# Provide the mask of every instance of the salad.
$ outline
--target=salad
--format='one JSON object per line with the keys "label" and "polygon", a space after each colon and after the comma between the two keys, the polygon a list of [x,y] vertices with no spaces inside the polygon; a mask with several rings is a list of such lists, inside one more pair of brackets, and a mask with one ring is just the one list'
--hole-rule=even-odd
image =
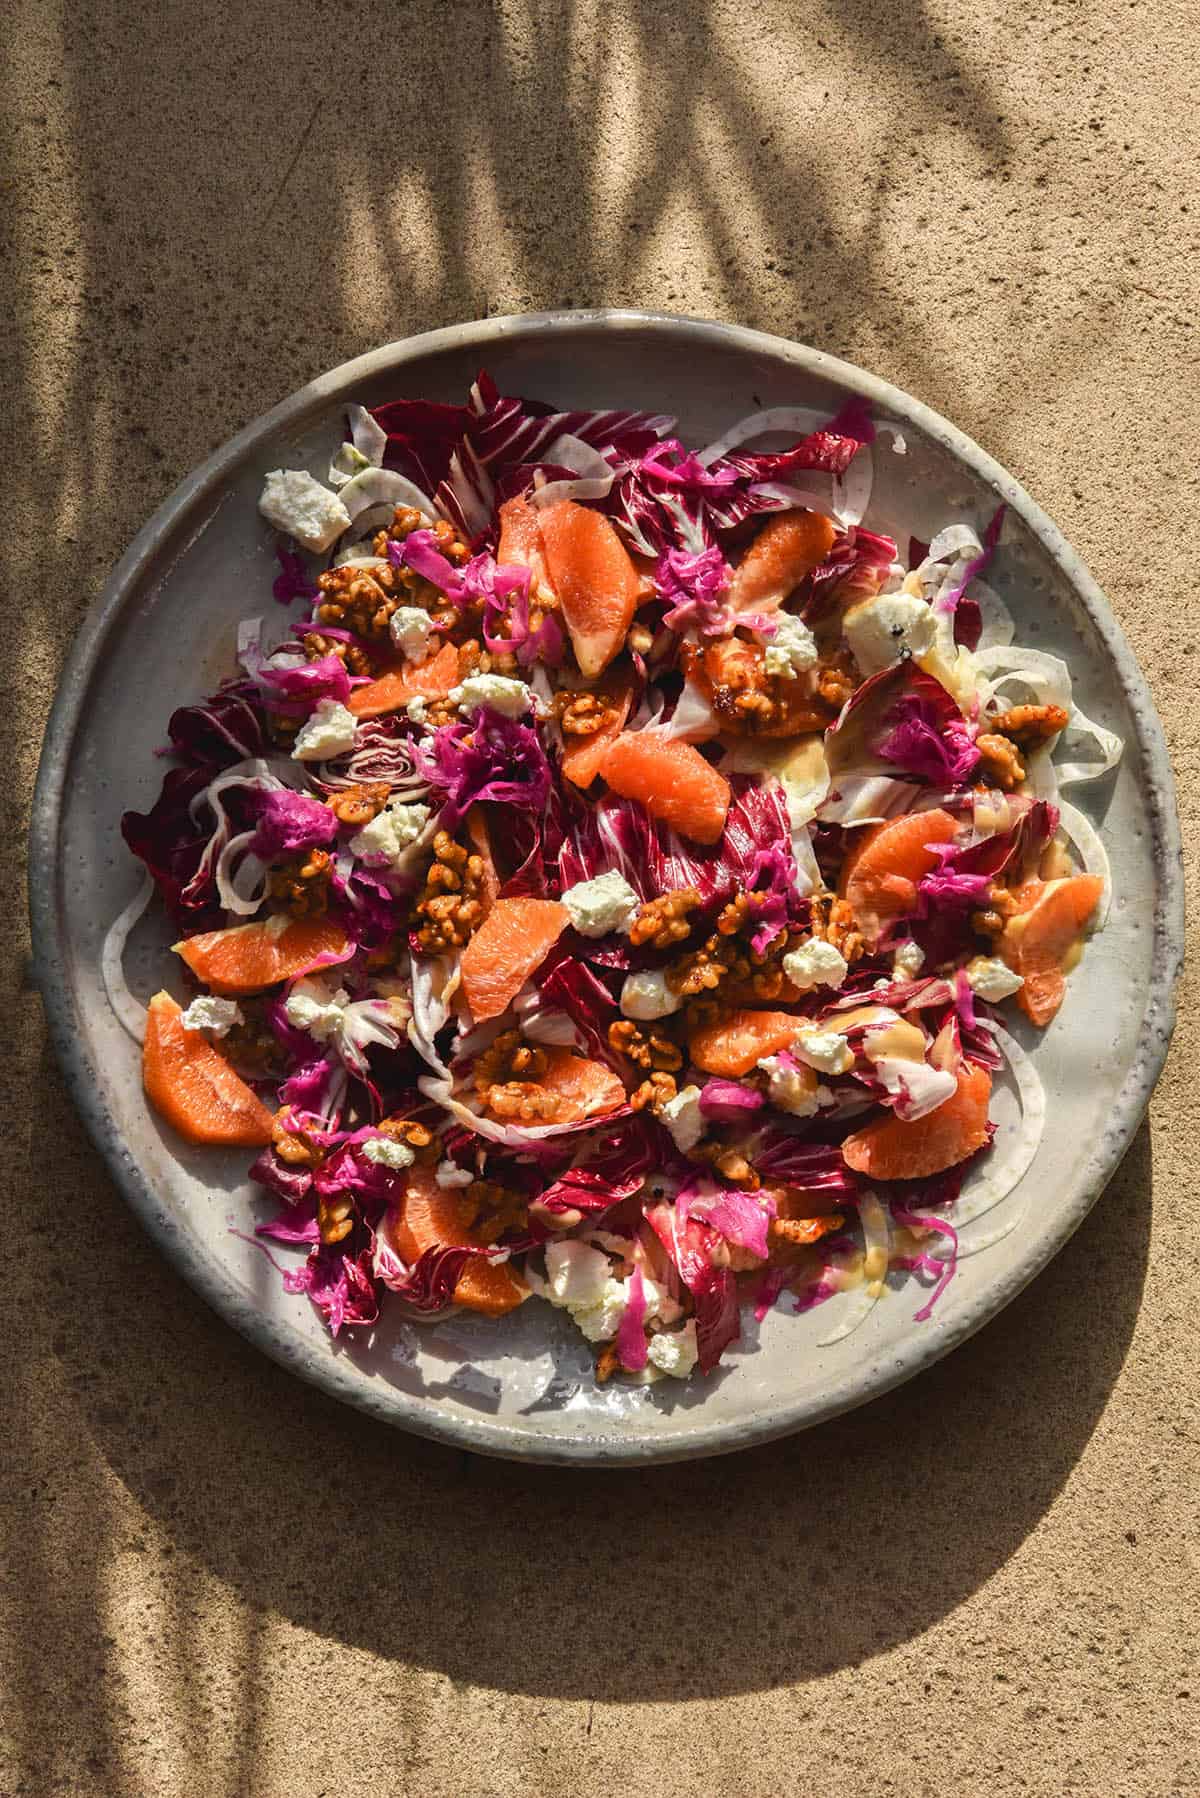
{"label": "salad", "polygon": [[[743,1310],[827,1305],[831,1342],[908,1286],[924,1321],[981,1235],[959,1235],[1019,1182],[1036,1151],[1045,1106],[1039,1080],[1001,1008],[1050,1025],[1087,934],[1103,926],[1111,881],[1098,833],[1060,791],[1112,769],[1122,744],[1078,710],[1064,662],[1013,642],[1013,620],[984,577],[1003,537],[1003,507],[983,530],[952,520],[928,544],[866,528],[876,457],[906,453],[902,437],[853,401],[832,419],[787,406],[754,414],[699,451],[684,447],[669,417],[626,411],[564,411],[502,394],[484,372],[462,406],[409,399],[349,411],[347,436],[322,480],[303,469],[268,473],[259,508],[278,536],[274,603],[241,623],[219,691],[173,712],[160,797],[121,826],[147,880],[107,936],[102,966],[113,1006],[143,1044],[144,1088],[155,1110],[186,1142],[255,1151],[249,1174],[274,1213],[254,1228],[291,1292],[306,1293],[333,1333],[370,1330],[385,1304],[427,1321],[464,1307],[494,1319],[538,1300],[565,1311],[594,1349],[596,1379],[709,1375],[741,1333]],[[173,985],[142,1008],[121,973],[125,937],[155,890],[177,927]]]}

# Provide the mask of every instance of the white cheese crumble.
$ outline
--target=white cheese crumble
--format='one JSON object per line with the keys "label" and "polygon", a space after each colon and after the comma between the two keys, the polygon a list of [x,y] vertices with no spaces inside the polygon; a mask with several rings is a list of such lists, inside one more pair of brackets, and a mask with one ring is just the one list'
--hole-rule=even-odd
{"label": "white cheese crumble", "polygon": [[648,1361],[664,1375],[684,1378],[691,1374],[696,1364],[698,1354],[696,1322],[694,1318],[688,1321],[681,1330],[651,1335],[648,1345]]}
{"label": "white cheese crumble", "polygon": [[928,653],[935,642],[937,623],[932,607],[924,600],[902,591],[878,595],[848,610],[843,619],[844,635],[862,674],[866,676],[879,672],[895,663],[906,650],[916,659]]}
{"label": "white cheese crumble", "polygon": [[354,747],[357,724],[355,717],[342,703],[326,697],[319,701],[314,711],[305,722],[296,736],[291,758],[304,762],[319,761],[346,753]]}
{"label": "white cheese crumble", "polygon": [[260,513],[271,523],[314,553],[324,553],[351,524],[350,515],[339,496],[304,470],[277,470],[267,474],[259,503]]}
{"label": "white cheese crumble", "polygon": [[580,882],[563,892],[561,901],[568,911],[573,926],[581,935],[596,939],[615,931],[627,932],[640,905],[638,895],[620,873],[614,870],[589,880]]}
{"label": "white cheese crumble", "polygon": [[406,853],[421,837],[431,815],[430,807],[421,803],[407,803],[393,799],[379,814],[351,838],[349,845],[351,852],[370,866],[395,868]]}
{"label": "white cheese crumble", "polygon": [[854,1064],[854,1055],[844,1037],[836,1032],[811,1028],[800,1030],[792,1045],[791,1052],[807,1065],[822,1073],[836,1075],[847,1072]]}
{"label": "white cheese crumble", "polygon": [[965,970],[968,981],[974,992],[987,1002],[998,1002],[1017,992],[1024,984],[1023,977],[1015,973],[1002,960],[983,956],[976,956],[967,965]]}
{"label": "white cheese crumble", "polygon": [[180,1020],[183,1028],[190,1031],[204,1030],[219,1038],[223,1038],[234,1025],[241,1024],[244,1020],[242,1011],[234,1000],[203,994],[193,999],[183,1012]]}
{"label": "white cheese crumble", "polygon": [[893,979],[906,981],[915,979],[919,974],[924,964],[925,958],[924,953],[916,942],[909,940],[898,945],[893,956]]}
{"label": "white cheese crumble", "polygon": [[833,1094],[816,1080],[812,1069],[806,1066],[790,1065],[775,1054],[759,1060],[757,1067],[768,1075],[768,1101],[778,1109],[798,1117],[814,1116],[822,1106],[833,1103]]}
{"label": "white cheese crumble", "polygon": [[425,722],[428,703],[427,699],[420,694],[408,700],[405,710],[409,721],[421,725]]}
{"label": "white cheese crumble", "polygon": [[415,1158],[413,1150],[406,1144],[392,1138],[380,1136],[369,1140],[362,1145],[362,1153],[370,1162],[396,1170],[403,1170],[412,1165]]}
{"label": "white cheese crumble", "polygon": [[342,1025],[345,1007],[349,1002],[349,994],[343,989],[339,989],[328,999],[324,988],[314,982],[300,980],[289,994],[284,1007],[287,1020],[293,1027],[305,1031],[317,1041],[324,1042],[334,1036]]}
{"label": "white cheese crumble", "polygon": [[450,691],[449,697],[452,703],[469,708],[486,706],[510,718],[517,718],[527,710],[534,699],[527,683],[503,676],[488,673],[470,676]]}
{"label": "white cheese crumble", "polygon": [[818,660],[818,650],[812,633],[802,620],[782,612],[777,618],[776,630],[766,642],[764,658],[764,672],[768,675],[791,680],[815,666]]}
{"label": "white cheese crumble", "polygon": [[437,1185],[443,1189],[465,1187],[473,1183],[476,1176],[468,1169],[461,1168],[456,1164],[448,1160],[443,1160],[436,1165],[435,1178]]}
{"label": "white cheese crumble", "polygon": [[419,607],[401,606],[392,614],[389,624],[389,630],[393,642],[409,663],[418,663],[424,661],[433,627],[433,622],[428,612]]}
{"label": "white cheese crumble", "polygon": [[[550,1243],[545,1250],[546,1278],[544,1296],[554,1305],[567,1311],[584,1336],[592,1342],[612,1339],[617,1333],[629,1299],[629,1285],[612,1277],[607,1254],[575,1239]],[[678,1316],[664,1289],[643,1274],[646,1320],[667,1315]]]}
{"label": "white cheese crumble", "polygon": [[672,1014],[680,1008],[683,999],[667,985],[665,974],[660,970],[647,970],[629,974],[623,984],[620,1000],[620,1009],[624,1016],[641,1021],[649,1021]]}
{"label": "white cheese crumble", "polygon": [[695,1146],[704,1133],[706,1125],[700,1107],[700,1088],[693,1084],[689,1084],[683,1088],[663,1106],[660,1112],[660,1119],[670,1133],[678,1149],[685,1152]]}
{"label": "white cheese crumble", "polygon": [[839,951],[831,944],[815,938],[801,944],[782,959],[783,972],[799,991],[808,991],[820,985],[836,988],[841,986],[848,970],[847,963]]}

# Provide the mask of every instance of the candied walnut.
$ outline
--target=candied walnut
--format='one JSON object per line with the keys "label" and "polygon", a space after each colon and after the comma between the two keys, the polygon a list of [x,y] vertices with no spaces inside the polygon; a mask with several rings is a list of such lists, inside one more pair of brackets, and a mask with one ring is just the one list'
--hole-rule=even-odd
{"label": "candied walnut", "polygon": [[976,738],[976,747],[980,754],[982,769],[990,784],[1004,791],[1011,791],[1025,779],[1025,768],[1017,748],[1008,736],[988,732],[980,735]]}
{"label": "candied walnut", "polygon": [[318,1167],[324,1158],[324,1149],[304,1130],[295,1126],[291,1106],[284,1106],[275,1115],[272,1121],[272,1146],[279,1159],[290,1166],[312,1168]]}
{"label": "candied walnut", "polygon": [[242,1021],[233,1025],[221,1040],[220,1047],[222,1053],[235,1067],[248,1073],[264,1075],[282,1071],[284,1059],[280,1044],[266,1023],[266,1007],[263,997],[241,997],[238,1002],[243,1015]]}
{"label": "candied walnut", "polygon": [[414,908],[419,946],[427,953],[435,954],[464,946],[482,921],[484,913],[482,899],[484,868],[482,858],[459,845],[443,830],[434,837],[433,859],[427,872],[424,889]]}
{"label": "candied walnut", "polygon": [[630,1106],[636,1112],[647,1108],[655,1115],[659,1115],[665,1105],[677,1095],[677,1083],[672,1074],[664,1072],[653,1072],[630,1096]]}
{"label": "candied walnut", "polygon": [[321,1243],[327,1245],[337,1244],[352,1232],[354,1222],[352,1197],[343,1192],[332,1194],[317,1193],[317,1221]]}
{"label": "candied walnut", "polygon": [[604,1384],[621,1367],[620,1358],[615,1343],[609,1343],[598,1349],[596,1358],[595,1373],[597,1383]]}
{"label": "candied walnut", "polygon": [[325,851],[311,847],[284,861],[271,870],[267,883],[268,895],[279,909],[298,919],[323,916],[327,908],[332,870],[331,856]]}
{"label": "candied walnut", "polygon": [[318,576],[317,583],[322,597],[316,612],[318,622],[352,631],[359,637],[378,640],[387,638],[392,615],[401,603],[408,603],[410,599],[407,585],[398,572],[390,567],[366,569],[344,565],[327,570]]}
{"label": "candied walnut", "polygon": [[657,947],[664,948],[686,939],[690,934],[691,927],[687,915],[703,903],[698,889],[688,887],[668,893],[641,905],[631,925],[629,933],[631,942],[637,947],[651,942]]}
{"label": "candied walnut", "polygon": [[373,820],[386,806],[390,790],[386,782],[350,786],[332,795],[326,800],[326,804],[341,824],[360,829]]}
{"label": "candied walnut", "polygon": [[987,721],[992,731],[1008,737],[1021,749],[1027,751],[1040,746],[1065,728],[1069,720],[1069,713],[1061,706],[1025,704],[1014,706]]}
{"label": "candied walnut", "polygon": [[608,1041],[611,1048],[626,1056],[638,1066],[648,1071],[675,1072],[683,1065],[683,1052],[668,1035],[650,1025],[643,1027],[629,1020],[622,1019],[609,1024]]}
{"label": "candied walnut", "polygon": [[544,1049],[527,1042],[518,1029],[512,1029],[499,1034],[490,1046],[481,1053],[474,1063],[473,1076],[477,1091],[485,1098],[492,1085],[517,1080],[532,1083],[539,1081],[546,1071],[547,1059]]}
{"label": "candied walnut", "polygon": [[835,713],[839,713],[854,691],[855,683],[849,670],[839,662],[824,662],[819,666],[816,683],[816,691],[822,701]]}
{"label": "candied walnut", "polygon": [[757,1190],[761,1184],[760,1178],[742,1153],[734,1148],[723,1146],[718,1142],[702,1141],[688,1152],[689,1159],[704,1161],[724,1180],[734,1186],[747,1190]]}
{"label": "candied walnut", "polygon": [[809,936],[827,942],[839,951],[849,965],[860,958],[864,949],[863,939],[855,924],[853,909],[847,901],[829,893],[813,894],[810,903]]}
{"label": "candied walnut", "polygon": [[367,676],[373,672],[374,665],[370,656],[362,645],[349,643],[317,632],[307,632],[300,639],[306,657],[310,662],[332,655],[339,659],[351,674]]}
{"label": "candied walnut", "polygon": [[725,942],[714,935],[700,948],[691,952],[667,969],[665,977],[668,988],[683,998],[693,997],[705,992],[714,991],[729,974],[732,957]]}
{"label": "candied walnut", "polygon": [[554,702],[554,714],[565,736],[586,737],[595,734],[602,729],[614,714],[614,708],[606,703],[603,695],[585,691],[563,691],[556,694]]}
{"label": "candied walnut", "polygon": [[426,1164],[437,1161],[440,1157],[440,1145],[437,1138],[426,1125],[414,1120],[393,1117],[381,1119],[378,1126],[380,1133],[410,1148],[417,1163]]}
{"label": "candied walnut", "polygon": [[708,693],[713,709],[729,729],[742,734],[784,738],[827,728],[853,688],[853,673],[842,654],[822,662],[816,670],[794,678],[766,673],[764,647],[733,635],[684,656],[687,670]]}
{"label": "candied walnut", "polygon": [[979,935],[992,940],[997,939],[1002,935],[1007,921],[1017,909],[1017,903],[1010,891],[1002,885],[994,882],[989,891],[987,906],[972,912],[970,920],[972,930]]}
{"label": "candied walnut", "polygon": [[521,1122],[548,1122],[556,1120],[560,1116],[562,1108],[559,1098],[534,1082],[515,1080],[501,1084],[491,1085],[483,1101],[485,1106],[497,1119]]}
{"label": "candied walnut", "polygon": [[527,1232],[529,1224],[528,1204],[524,1194],[488,1180],[475,1180],[461,1193],[457,1208],[464,1227],[476,1241],[490,1246],[510,1231]]}
{"label": "candied walnut", "polygon": [[815,1219],[793,1219],[777,1217],[771,1220],[769,1226],[769,1235],[774,1242],[799,1247],[809,1246],[820,1237],[841,1228],[844,1221],[842,1214],[833,1214]]}

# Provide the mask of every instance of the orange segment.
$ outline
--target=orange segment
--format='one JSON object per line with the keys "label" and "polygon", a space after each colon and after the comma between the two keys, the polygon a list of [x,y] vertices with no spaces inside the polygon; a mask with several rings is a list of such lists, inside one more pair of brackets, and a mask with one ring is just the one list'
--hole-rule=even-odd
{"label": "orange segment", "polygon": [[1026,983],[1016,994],[1018,1004],[1034,1024],[1045,1027],[1057,1013],[1065,994],[1065,974],[1104,889],[1099,877],[1084,874],[1047,884],[1036,897],[1022,888],[1022,897],[1033,899],[1029,907],[1008,920],[1000,944],[1000,956]]}
{"label": "orange segment", "polygon": [[309,971],[321,957],[340,954],[348,945],[342,926],[329,919],[289,921],[279,918],[199,934],[172,946],[209,990],[228,997],[250,994]]}
{"label": "orange segment", "polygon": [[559,600],[580,670],[589,679],[601,673],[622,648],[639,600],[639,576],[613,525],[603,514],[571,501],[563,501],[545,508],[539,520],[549,576]]}
{"label": "orange segment", "polygon": [[609,709],[601,728],[589,736],[564,735],[562,774],[575,785],[585,789],[597,778],[610,744],[621,734],[631,709],[635,687],[632,675],[627,670],[617,674],[610,674],[604,684],[594,690],[597,698]]}
{"label": "orange segment", "polygon": [[502,1014],[569,922],[569,913],[561,903],[526,897],[498,898],[482,925],[469,942],[461,957],[462,988],[474,1021],[481,1022]]}
{"label": "orange segment", "polygon": [[906,1121],[892,1115],[874,1121],[844,1140],[841,1148],[848,1167],[861,1174],[882,1181],[921,1178],[949,1168],[976,1152],[987,1142],[988,1106],[991,1088],[990,1074],[983,1068],[964,1062],[958,1073],[958,1090],[940,1106],[920,1119]]}
{"label": "orange segment", "polygon": [[143,1050],[143,1087],[154,1109],[191,1143],[249,1147],[266,1146],[272,1139],[272,1115],[225,1059],[199,1032],[183,1029],[181,1007],[167,993],[159,991],[150,1001]]}
{"label": "orange segment", "polygon": [[689,1037],[689,1053],[696,1066],[704,1072],[727,1078],[739,1078],[752,1070],[760,1059],[788,1048],[800,1028],[801,1020],[785,1011],[742,1009],[730,1012],[716,1022],[701,1027]]}
{"label": "orange segment", "polygon": [[395,669],[353,690],[347,702],[348,708],[358,719],[370,719],[404,708],[410,699],[420,697],[431,699],[443,697],[458,683],[459,673],[458,653],[454,645],[446,643],[422,664]]}
{"label": "orange segment", "polygon": [[560,1117],[553,1121],[577,1121],[613,1111],[625,1103],[626,1095],[623,1083],[613,1070],[604,1063],[584,1058],[565,1046],[546,1048],[547,1066],[538,1083],[559,1099],[562,1107]]}
{"label": "orange segment", "polygon": [[958,831],[957,821],[947,812],[937,808],[928,812],[914,813],[855,832],[852,847],[843,865],[837,891],[850,903],[860,928],[869,943],[876,941],[884,925],[891,919],[909,912],[914,908],[919,880],[937,866],[938,859],[928,845],[952,841]]}
{"label": "orange segment", "polygon": [[803,578],[827,558],[836,534],[832,521],[817,512],[799,510],[775,514],[757,535],[733,573],[728,602],[737,611],[776,609],[788,598]]}
{"label": "orange segment", "polygon": [[659,730],[646,729],[621,734],[608,746],[599,772],[616,794],[641,802],[649,814],[690,839],[709,846],[718,840],[724,828],[731,797],[729,785],[693,745],[666,736]]}
{"label": "orange segment", "polygon": [[[427,1248],[477,1246],[460,1213],[461,1190],[439,1188],[431,1170],[416,1166],[406,1175],[406,1192],[397,1211],[389,1213],[380,1227],[398,1254],[411,1266]],[[457,1304],[490,1316],[500,1316],[516,1308],[529,1294],[507,1263],[492,1263],[480,1257],[465,1262],[456,1281],[454,1297]]]}

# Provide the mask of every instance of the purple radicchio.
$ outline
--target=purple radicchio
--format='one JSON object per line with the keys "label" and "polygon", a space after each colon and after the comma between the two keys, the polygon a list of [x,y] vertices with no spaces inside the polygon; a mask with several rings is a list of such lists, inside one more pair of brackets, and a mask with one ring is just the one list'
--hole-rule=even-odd
{"label": "purple radicchio", "polygon": [[422,752],[423,771],[430,784],[447,795],[441,816],[443,827],[450,831],[464,818],[471,805],[482,800],[492,800],[537,813],[546,808],[553,786],[550,767],[535,730],[482,706],[472,719],[441,727],[433,733],[432,746]]}
{"label": "purple radicchio", "polygon": [[259,802],[259,814],[255,835],[249,846],[252,852],[265,860],[295,853],[304,848],[328,846],[337,835],[337,819],[328,807],[310,796],[285,788],[265,790]]}

